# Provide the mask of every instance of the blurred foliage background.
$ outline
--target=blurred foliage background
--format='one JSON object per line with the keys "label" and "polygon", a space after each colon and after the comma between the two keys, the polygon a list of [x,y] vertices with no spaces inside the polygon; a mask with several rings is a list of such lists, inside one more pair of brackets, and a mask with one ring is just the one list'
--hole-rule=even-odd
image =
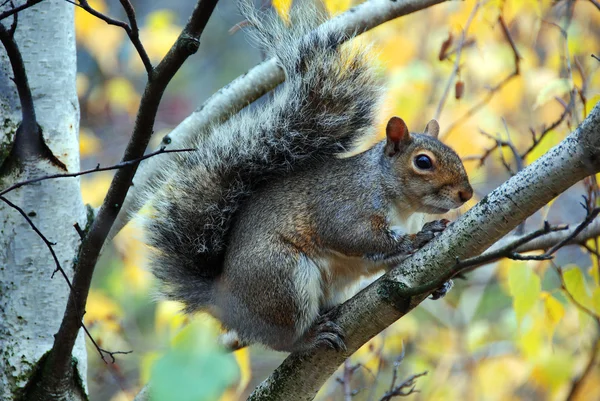
{"label": "blurred foliage background", "polygon": [[[375,46],[374,58],[389,82],[389,93],[380,119],[400,115],[415,131],[435,116],[439,119],[445,140],[463,157],[477,194],[469,207],[517,170],[521,161],[526,166],[558,142],[580,122],[600,98],[600,62],[590,55],[600,53],[600,4],[596,1],[504,0],[449,2],[385,24],[360,37]],[[417,391],[407,398],[411,400],[600,400],[599,336],[600,284],[596,240],[586,246],[561,249],[553,262],[517,262],[508,260],[476,269],[442,301],[428,301],[360,349],[319,392],[319,400],[382,400],[396,375],[396,384],[424,371],[428,374],[414,379]],[[151,376],[162,399],[181,400],[241,400],[282,361],[285,355],[254,346],[224,357],[214,346],[219,325],[207,316],[186,317],[179,313],[179,305],[159,300],[145,262],[146,248],[140,243],[140,229],[130,223],[103,254],[88,301],[85,322],[101,348],[134,352],[116,356],[116,363],[104,363],[89,344],[89,384],[91,401],[130,401]],[[125,33],[77,8],[78,88],[81,110],[81,142],[82,168],[118,163],[129,137],[147,74]],[[262,60],[262,54],[247,41],[242,28],[230,30],[242,20],[232,0],[220,1],[203,36],[199,52],[186,63],[168,87],[155,123],[156,142],[217,90]],[[193,1],[173,0],[169,2],[132,0],[141,30],[140,37],[154,64],[158,62],[175,40],[193,7]],[[542,221],[577,224],[586,215],[579,202],[586,189],[578,184],[527,221],[526,230],[538,229]],[[112,176],[109,172],[82,176],[83,200],[95,207],[101,204]],[[126,19],[117,0],[90,0],[91,7],[112,17]],[[542,140],[520,161],[508,147],[493,150],[485,160],[480,157],[495,145],[495,138],[509,142],[522,154],[544,133]],[[334,15],[356,4],[350,0],[329,0],[326,5]],[[277,0],[271,5],[284,14],[290,1]],[[555,129],[544,129],[559,120]]]}

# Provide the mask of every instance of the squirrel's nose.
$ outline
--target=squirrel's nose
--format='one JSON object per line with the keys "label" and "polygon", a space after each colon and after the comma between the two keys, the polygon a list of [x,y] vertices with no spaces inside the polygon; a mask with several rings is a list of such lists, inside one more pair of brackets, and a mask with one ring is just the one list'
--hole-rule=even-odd
{"label": "squirrel's nose", "polygon": [[472,188],[466,188],[468,189],[464,189],[458,192],[458,194],[460,201],[464,203],[472,198],[473,192]]}

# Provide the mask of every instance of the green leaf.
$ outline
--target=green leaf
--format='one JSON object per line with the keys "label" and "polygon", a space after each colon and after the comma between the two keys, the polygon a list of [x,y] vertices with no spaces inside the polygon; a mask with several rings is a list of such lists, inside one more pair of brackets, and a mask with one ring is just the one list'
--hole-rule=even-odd
{"label": "green leaf", "polygon": [[509,270],[508,277],[509,290],[511,295],[513,298],[513,305],[517,317],[517,321],[520,323],[524,317],[534,306],[538,300],[540,294],[541,288],[540,278],[534,273],[529,266],[515,265]]}
{"label": "green leaf", "polygon": [[568,270],[564,271],[563,276],[565,284],[566,290],[575,300],[577,302],[587,308],[591,308],[592,304],[591,297],[582,272],[577,266],[575,266]]}
{"label": "green leaf", "polygon": [[214,339],[198,324],[192,323],[183,329],[172,349],[154,364],[150,384],[151,400],[156,401],[216,401],[230,385],[234,383],[238,375],[237,365],[232,354],[225,354],[217,345]]}

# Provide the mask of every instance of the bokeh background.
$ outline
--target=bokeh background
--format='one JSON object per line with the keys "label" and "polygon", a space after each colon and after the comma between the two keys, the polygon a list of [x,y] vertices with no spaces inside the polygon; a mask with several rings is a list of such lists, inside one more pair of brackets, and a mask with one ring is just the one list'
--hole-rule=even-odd
{"label": "bokeh background", "polygon": [[[395,114],[402,117],[413,130],[421,130],[434,115],[439,118],[444,138],[463,157],[477,195],[462,212],[518,170],[520,161],[508,147],[492,151],[482,164],[481,156],[496,143],[494,138],[511,142],[521,153],[532,145],[532,130],[537,136],[565,114],[559,125],[545,134],[539,144],[521,161],[526,166],[567,135],[600,99],[600,62],[590,55],[600,56],[600,4],[596,1],[504,0],[466,1],[446,3],[387,23],[363,35],[361,39],[374,44],[373,59],[387,79],[389,90],[380,120]],[[596,241],[589,241],[588,248],[570,247],[560,251],[553,263],[503,261],[478,269],[459,282],[443,301],[427,301],[363,347],[346,363],[346,386],[341,382],[344,366],[319,392],[320,400],[380,400],[389,389],[395,368],[399,381],[422,372],[429,372],[415,380],[417,391],[408,400],[600,400],[599,336],[600,284]],[[179,305],[157,298],[152,275],[146,270],[146,254],[139,228],[130,223],[106,250],[96,271],[84,321],[100,346],[111,351],[134,351],[106,365],[88,343],[90,400],[129,401],[150,378],[171,391],[171,400],[241,400],[282,361],[285,355],[255,346],[224,356],[214,346],[219,324],[206,316],[182,316]],[[81,142],[82,168],[117,164],[129,138],[146,79],[145,70],[124,31],[77,9],[78,89],[81,108]],[[262,60],[263,55],[247,39],[243,29],[235,28],[242,20],[233,0],[220,0],[203,35],[199,52],[188,60],[169,85],[156,118],[154,144],[221,87]],[[192,10],[193,2],[181,0],[162,1],[134,0],[142,41],[155,65],[166,54]],[[586,214],[579,202],[586,189],[578,184],[528,220],[524,230],[538,229],[542,221],[577,224]],[[111,172],[82,176],[83,201],[99,207],[111,180]],[[118,0],[93,0],[90,6],[117,19],[126,19]],[[334,15],[358,3],[350,0],[328,0],[325,4]],[[284,14],[290,1],[256,4]],[[556,266],[562,267],[566,291],[563,287]]]}

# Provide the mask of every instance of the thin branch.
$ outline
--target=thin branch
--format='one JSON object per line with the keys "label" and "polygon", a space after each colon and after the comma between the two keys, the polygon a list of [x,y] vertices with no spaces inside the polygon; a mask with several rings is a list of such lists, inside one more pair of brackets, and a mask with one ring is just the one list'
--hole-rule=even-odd
{"label": "thin branch", "polygon": [[99,172],[119,169],[138,164],[142,161],[154,156],[165,153],[173,153],[193,151],[197,150],[192,148],[184,149],[180,149],[166,150],[164,146],[159,149],[159,150],[135,159],[121,162],[115,165],[105,167],[101,167],[98,164],[95,168],[72,173],[63,173],[34,178],[16,183],[5,189],[0,192],[0,196],[4,195],[12,191],[25,185],[28,185],[50,179],[60,178],[77,177],[83,175]]}
{"label": "thin branch", "polygon": [[[95,266],[101,249],[124,200],[137,168],[137,163],[117,170],[104,201],[81,246],[73,280],[73,289],[70,293],[64,317],[55,338],[54,344],[45,367],[48,374],[43,376],[44,388],[52,389],[59,385],[64,374],[70,370],[72,352],[82,318],[80,311],[84,310]],[[162,95],[167,85],[186,59],[198,49],[200,36],[218,0],[199,0],[188,22],[169,52],[155,69],[152,78],[147,84],[141,100],[133,132],[122,159],[123,163],[142,157],[152,134],[155,118]]]}
{"label": "thin branch", "polygon": [[460,66],[460,61],[461,57],[462,49],[466,42],[466,37],[471,24],[477,12],[482,4],[479,0],[474,6],[462,31],[460,41],[456,48],[456,53],[454,66],[452,72],[451,72],[443,92],[440,99],[434,118],[439,119],[444,106],[446,100],[453,82],[458,73]]}
{"label": "thin branch", "polygon": [[[68,276],[62,267],[55,252],[53,247],[56,243],[49,241],[45,235],[41,232],[22,208],[13,203],[3,196],[0,195],[0,199],[6,204],[17,211],[25,219],[32,229],[42,240],[50,252],[54,261],[56,266],[50,278],[54,278],[55,273],[60,272],[71,291],[73,291],[73,286]],[[107,363],[104,354],[109,355],[112,359],[113,364],[115,361],[114,355],[121,354],[128,354],[134,351],[108,351],[100,347],[90,333],[82,320],[80,323],[86,334],[97,350],[102,360]],[[81,313],[82,317],[83,313]]]}
{"label": "thin branch", "polygon": [[574,306],[578,309],[585,314],[589,316],[595,321],[600,329],[600,316],[590,309],[584,305],[577,301],[567,288],[562,268],[553,262],[550,262],[556,271],[560,279],[561,283],[561,288],[567,297]]}
{"label": "thin branch", "polygon": [[[380,399],[380,401],[388,401],[395,397],[404,397],[419,391],[415,389],[416,385],[415,381],[420,377],[427,375],[428,371],[425,371],[420,373],[412,375],[385,393]],[[395,363],[394,370],[394,378],[397,376],[397,367]]]}
{"label": "thin branch", "polygon": [[600,351],[600,335],[597,335],[592,348],[589,355],[588,361],[582,373],[572,382],[570,391],[565,400],[568,401],[572,401],[577,399],[585,381],[590,378],[594,370]]}
{"label": "thin branch", "polygon": [[[532,134],[532,143],[526,150],[521,153],[521,158],[524,159],[535,149],[547,134],[557,128],[571,113],[574,107],[574,103],[575,102],[571,101],[564,110],[560,117],[555,121],[546,127],[542,127],[542,129],[540,133],[536,135],[535,131],[531,130]],[[556,100],[559,101],[558,97]]]}
{"label": "thin branch", "polygon": [[148,75],[148,79],[151,80],[154,69],[148,55],[139,38],[139,30],[135,14],[135,10],[129,0],[120,0],[128,18],[129,24],[123,21],[117,20],[105,15],[94,9],[90,6],[87,0],[78,0],[78,2],[71,0],[64,0],[70,3],[81,8],[92,15],[102,20],[108,24],[123,28],[134,46],[140,57]]}
{"label": "thin branch", "polygon": [[55,273],[60,272],[64,279],[72,292],[73,288],[68,276],[62,267],[54,250],[52,246],[56,244],[48,240],[42,232],[40,231],[27,214],[22,208],[13,203],[3,196],[0,195],[0,199],[6,204],[17,211],[25,219],[32,229],[42,240],[46,246],[49,250],[51,254],[56,266],[53,272],[51,277],[54,277]]}
{"label": "thin branch", "polygon": [[0,13],[0,21],[10,16],[26,9],[35,5],[39,3],[44,0],[27,0],[25,3],[19,6],[12,8],[11,9],[4,12]]}
{"label": "thin branch", "polygon": [[502,16],[499,16],[498,20],[502,29],[502,31],[513,52],[514,64],[514,68],[512,72],[494,86],[489,89],[487,94],[460,117],[448,126],[444,135],[446,136],[453,132],[458,127],[480,110],[484,106],[491,101],[495,94],[501,90],[505,85],[520,74],[520,61],[521,57],[516,47],[514,40],[510,34],[509,30]]}

